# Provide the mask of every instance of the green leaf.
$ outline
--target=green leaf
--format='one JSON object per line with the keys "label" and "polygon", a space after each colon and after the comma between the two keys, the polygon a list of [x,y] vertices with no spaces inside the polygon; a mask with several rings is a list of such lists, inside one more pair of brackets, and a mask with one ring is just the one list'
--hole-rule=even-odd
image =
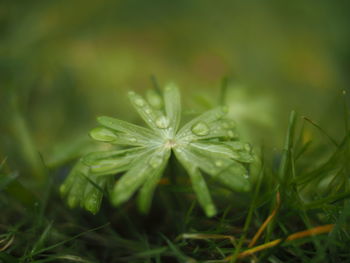
{"label": "green leaf", "polygon": [[110,117],[104,116],[102,116],[97,118],[98,122],[103,126],[111,129],[115,131],[123,133],[128,136],[129,136],[129,141],[139,142],[144,144],[148,146],[150,142],[158,141],[160,137],[150,130],[146,128],[136,125],[117,119]]}
{"label": "green leaf", "polygon": [[147,101],[142,98],[143,97],[139,95],[134,92],[129,92],[129,97],[132,104],[146,124],[156,132],[156,134],[164,134],[164,129],[168,128],[169,124],[169,120],[166,118],[162,112],[151,107]]}
{"label": "green leaf", "polygon": [[237,162],[233,161],[232,161],[231,165],[224,171],[215,175],[212,175],[213,179],[219,182],[224,186],[228,187],[232,190],[240,192],[246,192],[250,191],[251,187],[251,186],[247,172],[243,165]]}
{"label": "green leaf", "polygon": [[164,91],[164,95],[165,109],[166,115],[170,121],[170,126],[169,126],[171,130],[170,132],[172,136],[174,136],[179,127],[181,116],[181,106],[180,95],[179,91],[177,87],[174,83],[170,83],[165,87]]}
{"label": "green leaf", "polygon": [[112,142],[118,139],[118,135],[110,129],[103,127],[97,127],[90,131],[90,136],[95,140],[105,142]]}
{"label": "green leaf", "polygon": [[82,158],[82,160],[85,164],[89,166],[89,172],[94,175],[101,176],[107,175],[111,175],[128,170],[132,164],[137,158],[141,154],[147,150],[143,148],[131,148],[133,149],[115,151],[97,152],[91,153]]}
{"label": "green leaf", "polygon": [[89,211],[93,214],[95,214],[99,211],[101,204],[102,199],[106,185],[107,183],[111,183],[111,182],[110,178],[102,177],[100,177],[91,175],[87,178],[88,182],[85,189],[84,194],[82,205],[85,209]]}
{"label": "green leaf", "polygon": [[197,141],[189,144],[189,147],[194,151],[199,153],[206,152],[206,154],[212,156],[212,158],[220,157],[233,159],[240,162],[249,163],[253,161],[253,157],[250,152],[251,150],[249,144],[244,143],[240,142],[223,142],[201,141]]}
{"label": "green leaf", "polygon": [[155,168],[149,175],[147,180],[143,185],[140,190],[138,197],[138,202],[139,210],[144,213],[148,213],[156,186],[157,186],[159,181],[166,166],[166,165],[171,153],[172,152],[168,150],[158,153],[160,155],[155,154],[152,158],[153,158],[154,166],[157,166],[160,161],[157,161],[157,159],[161,160],[161,165],[159,163],[159,168]]}
{"label": "green leaf", "polygon": [[195,118],[182,127],[176,136],[177,139],[189,141],[198,140],[221,137],[234,137],[235,135],[233,131],[229,132],[231,129],[232,124],[228,125],[227,121],[219,121],[224,117],[227,112],[226,107],[218,107],[214,109],[206,112]]}
{"label": "green leaf", "polygon": [[[165,156],[159,155],[159,151],[153,149],[140,156],[135,162],[130,170],[122,176],[120,180],[118,180],[112,192],[112,201],[114,205],[119,205],[124,202],[127,201],[148,178],[151,175],[155,173],[162,168],[163,161],[166,163]],[[163,160],[159,159],[163,157]]]}
{"label": "green leaf", "polygon": [[123,146],[148,146],[152,140],[152,139],[156,140],[156,137],[152,138],[139,136],[140,135],[130,136],[130,133],[118,132],[116,132],[110,129],[103,127],[97,127],[90,131],[90,136],[95,140],[103,142],[106,142]]}
{"label": "green leaf", "polygon": [[191,163],[212,177],[216,181],[222,184],[223,186],[235,191],[249,191],[250,187],[250,183],[248,179],[248,175],[247,171],[243,165],[231,159],[227,158],[223,158],[219,156],[213,156],[212,153],[204,151],[197,151],[199,150],[192,151],[190,147],[184,151],[183,152]]}
{"label": "green leaf", "polygon": [[198,198],[199,203],[208,217],[216,214],[216,209],[209,192],[207,185],[201,172],[205,173],[223,186],[236,191],[248,191],[250,187],[247,168],[241,163],[247,164],[253,161],[253,156],[249,145],[238,141],[235,122],[225,117],[228,110],[224,107],[219,107],[201,114],[185,125],[178,131],[181,114],[180,94],[178,88],[173,84],[168,84],[165,88],[163,94],[154,90],[147,92],[147,100],[133,92],[128,93],[131,102],[141,117],[151,129],[139,126],[114,118],[103,116],[97,119],[102,126],[94,129],[89,133],[94,140],[127,147],[125,149],[90,153],[83,157],[72,170],[65,182],[61,187],[62,195],[66,196],[71,207],[79,204],[94,214],[99,210],[104,191],[115,179],[114,174],[125,172],[110,191],[112,204],[119,205],[126,201],[139,189],[138,202],[139,210],[145,213],[149,211],[154,192],[166,166],[172,150],[189,174],[195,192]]}
{"label": "green leaf", "polygon": [[198,199],[199,203],[204,210],[207,216],[210,217],[214,216],[217,212],[214,204],[211,197],[206,183],[198,168],[192,161],[193,161],[183,150],[175,149],[174,151],[177,158],[187,171],[190,177],[193,189]]}
{"label": "green leaf", "polygon": [[63,196],[66,196],[68,205],[72,208],[78,206],[83,199],[84,195],[85,188],[87,183],[87,181],[85,177],[88,173],[88,167],[80,160],[73,168],[64,183],[60,186],[60,191]]}

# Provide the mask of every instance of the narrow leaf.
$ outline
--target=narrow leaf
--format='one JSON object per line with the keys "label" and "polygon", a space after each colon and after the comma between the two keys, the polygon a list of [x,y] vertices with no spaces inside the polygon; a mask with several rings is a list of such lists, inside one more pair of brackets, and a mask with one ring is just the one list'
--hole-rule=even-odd
{"label": "narrow leaf", "polygon": [[180,123],[181,115],[181,106],[180,95],[179,91],[177,87],[174,83],[170,83],[165,87],[164,94],[165,109],[166,115],[170,121],[171,132],[173,136],[174,135],[178,129]]}
{"label": "narrow leaf", "polygon": [[112,201],[114,205],[119,205],[129,199],[138,189],[145,181],[148,177],[154,170],[158,168],[154,168],[156,161],[154,166],[152,157],[154,157],[155,151],[151,150],[138,158],[133,164],[132,168],[120,178],[115,185],[112,194]]}
{"label": "narrow leaf", "polygon": [[210,176],[216,181],[222,184],[223,186],[235,191],[249,191],[250,187],[250,183],[248,179],[248,174],[246,169],[243,165],[236,161],[228,158],[223,158],[219,156],[216,156],[209,152],[205,151],[192,151],[188,149],[183,152],[185,152],[188,160]]}
{"label": "narrow leaf", "polygon": [[80,160],[73,168],[64,183],[60,186],[60,191],[63,196],[66,196],[68,204],[71,208],[75,207],[79,205],[83,198],[85,189],[87,182],[85,176],[87,176],[88,172],[88,167]]}
{"label": "narrow leaf", "polygon": [[218,133],[222,136],[226,136],[230,137],[230,134],[226,133],[229,131],[224,127],[224,123],[220,122],[216,122],[224,117],[227,111],[225,107],[218,107],[206,112],[195,118],[182,127],[178,133],[176,137],[180,139],[184,139],[190,141],[200,139],[204,139],[216,137]]}
{"label": "narrow leaf", "polygon": [[190,177],[193,189],[196,194],[196,195],[201,206],[205,212],[208,217],[212,217],[213,216],[217,213],[216,208],[213,202],[211,197],[206,183],[197,166],[192,162],[191,163],[191,158],[188,157],[184,151],[180,151],[175,149],[175,154],[178,159],[187,171]]}
{"label": "narrow leaf", "polygon": [[197,152],[201,153],[206,152],[207,155],[211,155],[213,158],[217,157],[233,159],[240,162],[249,163],[253,161],[253,157],[250,151],[250,145],[240,142],[220,142],[202,141],[198,141],[189,144],[190,148]]}
{"label": "narrow leaf", "polygon": [[147,141],[157,140],[158,138],[152,131],[146,128],[136,125],[132,124],[128,122],[117,119],[111,117],[103,116],[102,116],[97,118],[98,122],[103,126],[109,128],[118,132],[121,132],[129,136],[131,140],[143,142],[149,142]]}
{"label": "narrow leaf", "polygon": [[154,192],[165,168],[171,152],[170,150],[166,150],[159,153],[159,157],[156,155],[152,158],[161,158],[162,160],[161,164],[157,159],[153,159],[154,164],[155,168],[149,176],[147,180],[144,184],[140,190],[138,197],[138,202],[139,210],[144,213],[148,213],[151,203]]}
{"label": "narrow leaf", "polygon": [[135,159],[141,154],[146,151],[144,148],[130,148],[132,149],[113,151],[97,152],[91,153],[82,158],[83,162],[89,167],[89,172],[94,175],[100,176],[116,174],[125,171],[129,169]]}
{"label": "narrow leaf", "polygon": [[162,129],[164,129],[168,127],[167,125],[162,126],[162,122],[161,120],[165,117],[162,113],[161,111],[156,110],[150,106],[148,102],[142,98],[143,97],[139,95],[134,92],[129,92],[129,97],[132,104],[146,124],[151,128],[158,133],[162,133]]}
{"label": "narrow leaf", "polygon": [[100,177],[91,175],[86,179],[88,180],[88,184],[86,186],[84,193],[84,198],[82,204],[83,207],[87,210],[94,214],[95,214],[99,211],[106,184],[110,181],[110,178],[102,177]]}

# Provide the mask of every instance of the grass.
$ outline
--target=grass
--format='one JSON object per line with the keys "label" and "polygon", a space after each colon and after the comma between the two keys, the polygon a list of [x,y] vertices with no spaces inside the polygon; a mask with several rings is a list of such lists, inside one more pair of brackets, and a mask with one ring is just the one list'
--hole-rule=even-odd
{"label": "grass", "polygon": [[[350,135],[347,122],[344,123],[344,136],[339,140],[328,135],[323,128],[306,118],[301,118],[292,111],[283,150],[273,153],[265,148],[261,149],[261,162],[253,178],[254,186],[249,194],[236,194],[225,191],[213,191],[213,197],[218,205],[218,215],[212,218],[207,218],[200,208],[181,167],[171,160],[166,172],[166,177],[160,183],[155,195],[151,210],[148,215],[140,215],[134,198],[119,208],[112,207],[104,201],[100,212],[96,215],[77,209],[71,210],[65,205],[58,192],[58,188],[72,165],[69,161],[55,168],[47,167],[40,171],[46,175],[43,183],[35,183],[35,179],[18,171],[17,167],[10,166],[4,155],[0,168],[0,262],[12,263],[27,262],[156,262],[309,262],[350,262],[350,253],[348,249],[350,238],[350,180]],[[27,144],[27,151],[32,156],[36,151],[31,144]],[[309,141],[310,131],[315,141]],[[35,161],[39,157],[31,157]],[[347,110],[344,115],[349,116]]]}

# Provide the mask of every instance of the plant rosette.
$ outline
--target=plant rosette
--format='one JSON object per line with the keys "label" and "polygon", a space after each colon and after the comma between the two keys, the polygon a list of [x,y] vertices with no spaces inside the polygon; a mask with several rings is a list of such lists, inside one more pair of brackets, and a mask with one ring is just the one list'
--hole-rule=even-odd
{"label": "plant rosette", "polygon": [[214,216],[217,211],[202,173],[206,174],[219,184],[233,191],[246,192],[250,190],[251,184],[247,167],[254,160],[250,145],[240,141],[237,135],[235,122],[226,116],[227,109],[224,105],[208,111],[191,120],[180,128],[181,108],[180,93],[175,84],[168,84],[162,93],[149,89],[146,99],[133,92],[129,92],[129,97],[132,104],[141,117],[149,127],[143,127],[121,120],[104,116],[98,117],[97,121],[101,125],[90,132],[92,139],[117,146],[115,150],[93,152],[83,156],[73,168],[65,181],[60,188],[61,194],[67,198],[67,202],[70,207],[81,206],[94,214],[99,211],[103,196],[105,192],[116,207],[129,200],[138,190],[137,202],[140,211],[144,213],[149,212],[154,192],[162,176],[171,155],[174,154],[176,158],[186,170],[199,203],[208,217]]}

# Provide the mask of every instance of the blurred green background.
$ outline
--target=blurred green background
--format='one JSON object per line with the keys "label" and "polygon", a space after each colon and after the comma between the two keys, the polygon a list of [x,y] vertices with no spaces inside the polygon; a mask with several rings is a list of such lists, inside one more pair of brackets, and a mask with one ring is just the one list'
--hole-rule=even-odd
{"label": "blurred green background", "polygon": [[75,1],[28,1],[6,0],[0,2],[0,155],[18,168],[18,164],[29,167],[39,174],[41,158],[50,166],[55,166],[69,157],[75,157],[84,148],[88,130],[94,126],[96,116],[108,115],[137,122],[136,115],[127,100],[126,91],[131,89],[142,92],[153,85],[149,77],[154,74],[161,86],[170,81],[177,83],[182,91],[185,114],[189,115],[217,105],[220,94],[220,87],[223,77],[230,79],[225,99],[230,108],[230,113],[237,122],[243,137],[255,143],[263,142],[271,147],[281,147],[290,110],[294,109],[318,123],[334,136],[339,135],[343,121],[342,108],[342,91],[349,88],[350,44],[350,30],[349,1],[324,0],[320,1],[261,1],[255,0],[223,1],[195,0],[161,1],[105,1],[97,0]]}

